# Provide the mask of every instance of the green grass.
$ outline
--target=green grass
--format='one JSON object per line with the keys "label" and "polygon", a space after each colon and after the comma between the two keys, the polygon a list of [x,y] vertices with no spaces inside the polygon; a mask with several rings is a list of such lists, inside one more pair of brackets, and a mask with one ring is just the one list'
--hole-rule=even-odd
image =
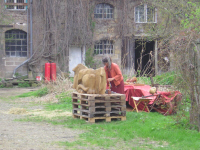
{"label": "green grass", "polygon": [[[30,118],[23,121],[34,121],[38,122],[42,121],[51,123],[55,125],[63,125],[67,127],[72,129],[76,129],[85,130],[85,132],[81,134],[79,140],[74,142],[63,142],[62,144],[68,147],[76,147],[77,145],[82,146],[87,143],[90,145],[98,146],[99,147],[110,148],[116,146],[116,143],[121,143],[121,146],[126,147],[126,143],[128,148],[133,148],[137,147],[141,148],[146,144],[147,147],[151,147],[154,149],[186,149],[184,150],[193,149],[199,149],[200,147],[199,138],[200,140],[200,135],[197,131],[193,130],[189,130],[189,126],[187,129],[186,127],[176,123],[171,116],[164,116],[160,114],[156,113],[145,113],[127,112],[127,121],[113,121],[109,123],[105,122],[101,122],[94,124],[87,123],[83,120],[75,119],[71,117],[62,117],[51,119],[47,119],[40,117]],[[132,144],[133,141],[142,141],[140,139],[144,140],[141,146],[136,143]],[[153,144],[147,144],[151,141],[157,141]],[[155,147],[155,143],[157,146]]]}
{"label": "green grass", "polygon": [[[183,150],[194,149],[200,149],[200,144],[199,140],[200,138],[200,134],[195,130],[191,130],[192,126],[189,124],[189,120],[182,116],[177,122],[173,118],[177,116],[164,116],[158,113],[145,113],[127,112],[127,120],[125,121],[100,122],[94,124],[86,123],[85,120],[75,119],[71,117],[59,117],[51,119],[40,117],[31,117],[20,120],[23,121],[27,121],[46,122],[51,123],[55,125],[63,125],[69,128],[74,129],[84,130],[85,132],[80,135],[78,141],[72,142],[61,142],[61,144],[75,149],[79,146],[83,147],[86,145],[92,146],[96,146],[108,149],[116,146],[116,143],[121,143],[117,145],[120,149],[126,149],[130,148],[135,149],[147,149],[145,148],[154,149],[172,149],[176,150],[179,149]],[[45,107],[48,111],[58,110],[56,109],[72,111],[72,103],[71,98],[68,93],[62,93],[56,97],[61,101],[56,104],[46,104]],[[140,144],[137,143],[142,141],[144,141]],[[155,141],[152,145],[151,141]],[[186,115],[188,116],[188,112]]]}
{"label": "green grass", "polygon": [[37,97],[41,97],[47,94],[48,94],[48,89],[46,88],[42,88],[36,91],[33,91],[26,93],[21,94],[15,97],[17,98],[30,97],[32,96]]}
{"label": "green grass", "polygon": [[[20,119],[20,121],[47,122],[56,125],[63,125],[68,128],[76,130],[82,130],[85,132],[80,134],[78,140],[73,142],[60,142],[60,144],[65,146],[71,149],[76,149],[81,147],[84,149],[95,147],[107,149],[113,148],[120,149],[166,149],[175,150],[179,149],[181,150],[200,149],[200,141],[199,143],[200,136],[195,127],[189,124],[189,112],[185,113],[186,117],[184,116],[180,117],[179,114],[171,116],[164,116],[158,113],[147,113],[143,112],[139,113],[133,112],[127,112],[127,120],[125,121],[100,122],[92,124],[85,122],[85,120],[75,119],[71,117],[58,117],[51,119],[46,118],[42,117],[38,117],[30,116],[26,118]],[[68,111],[72,111],[72,99],[69,93],[62,93],[56,96],[60,102],[52,104],[49,103],[45,105],[45,109],[49,111],[58,110]],[[26,93],[25,92],[24,96],[35,96],[38,91]],[[44,94],[45,89],[43,92],[39,91]]]}
{"label": "green grass", "polygon": [[60,109],[58,110],[72,111],[72,100],[71,96],[67,96],[70,94],[68,93],[62,93],[58,95],[55,97],[59,99],[59,102],[57,103],[46,104],[46,106],[45,106],[47,110],[53,110],[51,111],[55,110]]}

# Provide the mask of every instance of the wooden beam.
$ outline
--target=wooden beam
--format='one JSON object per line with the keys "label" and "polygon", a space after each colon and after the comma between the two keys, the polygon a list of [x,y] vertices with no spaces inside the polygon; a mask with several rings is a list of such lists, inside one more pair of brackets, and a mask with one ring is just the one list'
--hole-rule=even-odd
{"label": "wooden beam", "polygon": [[5,3],[6,6],[10,5],[15,6],[28,6],[28,4],[26,3]]}

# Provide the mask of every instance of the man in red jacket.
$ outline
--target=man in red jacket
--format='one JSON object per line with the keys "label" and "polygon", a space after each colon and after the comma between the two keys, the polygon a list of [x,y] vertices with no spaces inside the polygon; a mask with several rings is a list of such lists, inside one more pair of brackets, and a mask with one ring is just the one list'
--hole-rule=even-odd
{"label": "man in red jacket", "polygon": [[122,94],[126,94],[124,92],[124,83],[122,74],[120,68],[119,70],[119,66],[115,63],[112,63],[112,61],[110,57],[106,57],[102,59],[103,65],[104,63],[104,67],[106,74],[107,84],[107,88],[109,85],[109,81],[111,85],[111,91]]}

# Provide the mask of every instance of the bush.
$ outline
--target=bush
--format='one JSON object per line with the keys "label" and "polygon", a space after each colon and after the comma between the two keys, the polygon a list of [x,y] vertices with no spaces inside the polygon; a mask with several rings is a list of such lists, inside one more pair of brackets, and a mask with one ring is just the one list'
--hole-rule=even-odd
{"label": "bush", "polygon": [[174,83],[175,77],[175,73],[173,72],[169,72],[159,75],[155,76],[154,78],[154,82],[159,84],[162,85],[172,85]]}
{"label": "bush", "polygon": [[19,87],[30,87],[30,86],[29,82],[21,82],[23,83],[19,83],[18,86]]}
{"label": "bush", "polygon": [[37,91],[35,96],[37,97],[41,97],[48,94],[48,90],[46,86],[45,88],[40,89]]}

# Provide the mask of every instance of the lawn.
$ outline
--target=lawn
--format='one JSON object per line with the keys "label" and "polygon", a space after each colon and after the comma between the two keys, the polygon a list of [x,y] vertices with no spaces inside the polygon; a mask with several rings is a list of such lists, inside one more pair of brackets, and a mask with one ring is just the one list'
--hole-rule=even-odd
{"label": "lawn", "polygon": [[[154,112],[149,113],[143,112],[138,113],[134,112],[127,112],[127,121],[100,122],[92,124],[85,122],[85,120],[75,119],[72,117],[59,117],[51,119],[42,118],[36,117],[31,117],[21,120],[26,121],[43,121],[51,123],[55,125],[63,125],[74,130],[79,129],[86,131],[80,135],[77,141],[71,143],[67,142],[61,143],[61,144],[74,149],[82,147],[96,147],[108,149],[114,148],[119,149],[182,149],[200,149],[200,144],[199,140],[200,138],[200,134],[194,129],[192,130],[188,120],[183,117],[175,121],[176,115],[172,116],[164,116],[158,113]],[[59,103],[55,104],[46,104],[45,109],[49,111],[57,110],[57,109],[65,111],[72,111],[72,105],[71,98],[68,93],[63,93],[57,96]],[[188,116],[188,113],[185,114]]]}

